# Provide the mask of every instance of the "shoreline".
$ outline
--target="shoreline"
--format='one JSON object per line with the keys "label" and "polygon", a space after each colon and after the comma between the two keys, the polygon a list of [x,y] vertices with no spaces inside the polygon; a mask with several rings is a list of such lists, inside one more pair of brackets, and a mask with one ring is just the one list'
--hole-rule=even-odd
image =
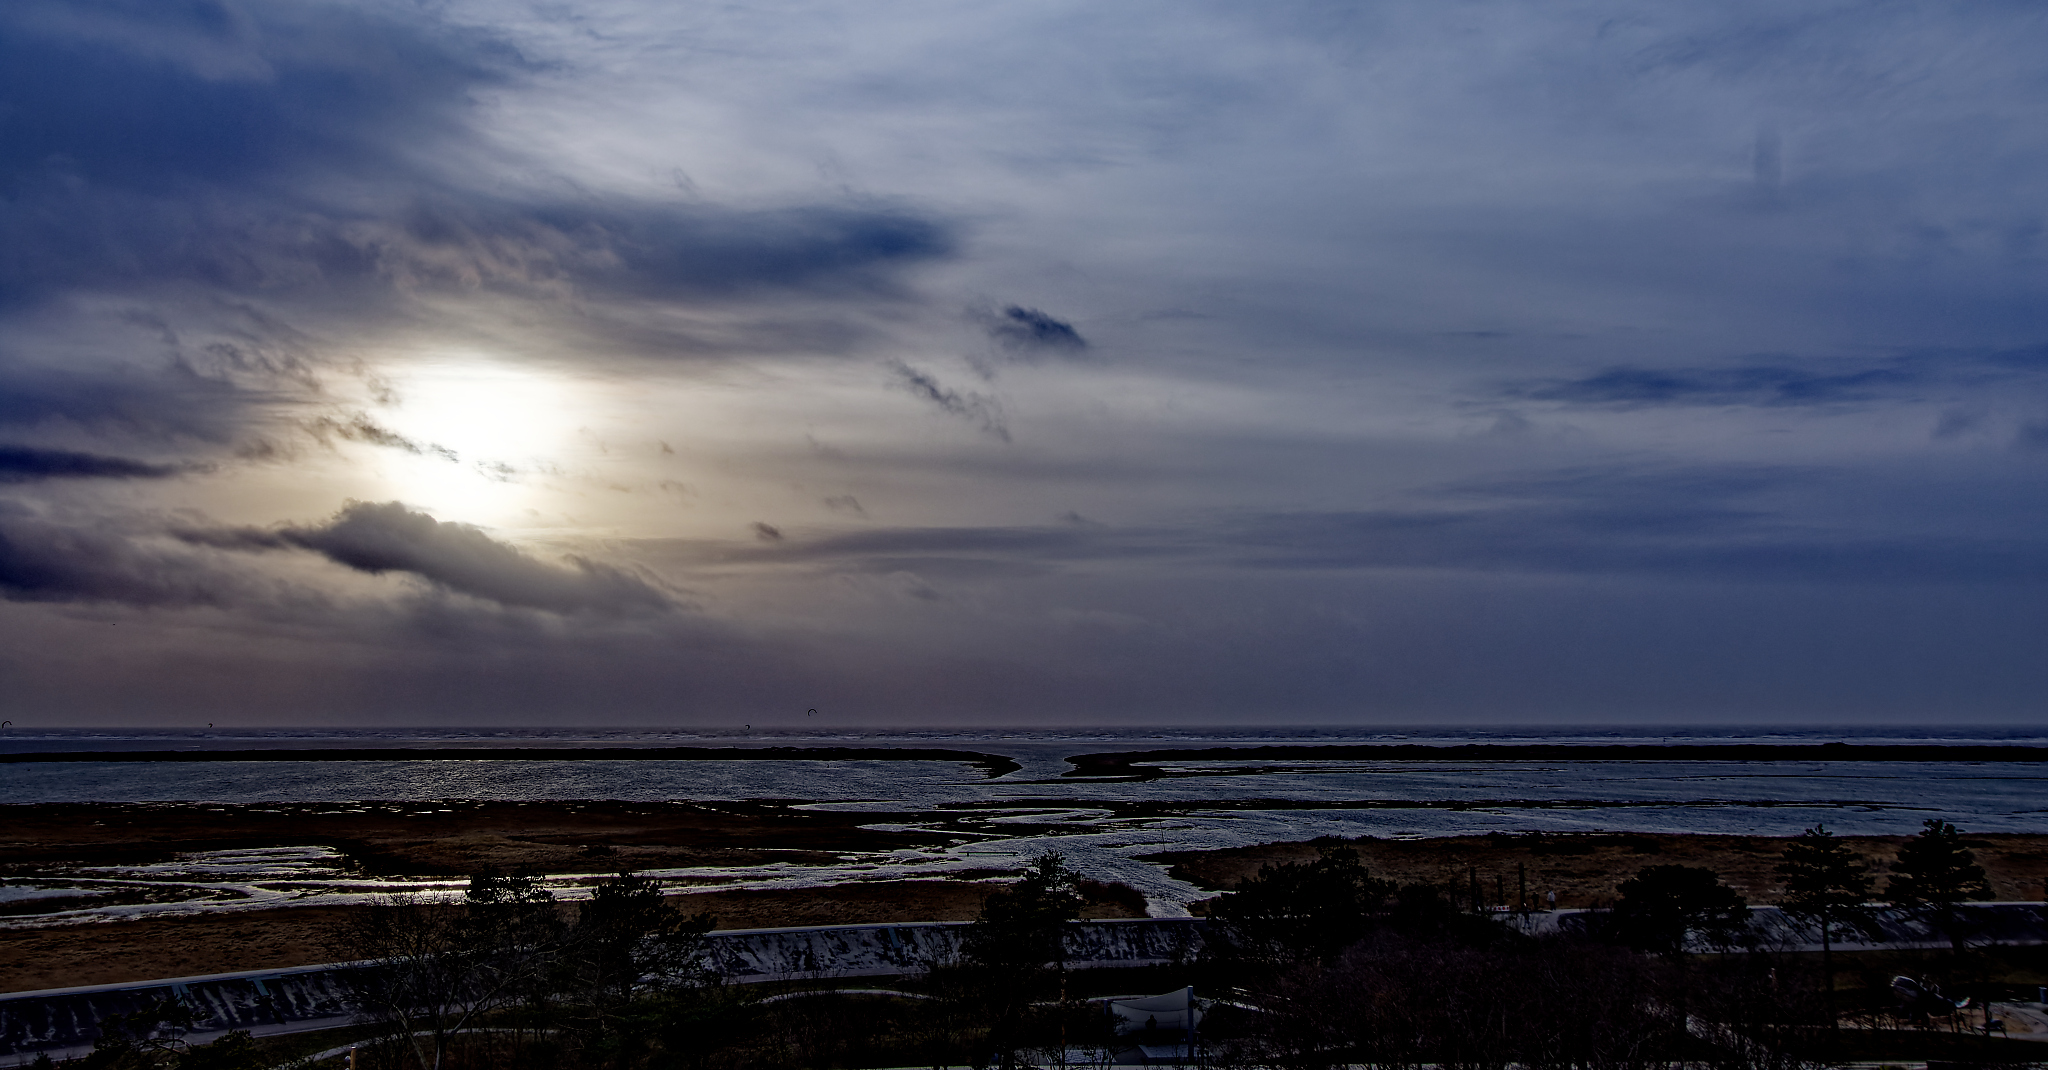
{"label": "shoreline", "polygon": [[423,748],[394,746],[387,748],[338,747],[332,748],[264,748],[197,750],[24,751],[0,753],[0,763],[95,762],[374,762],[437,761],[922,761],[955,762],[979,768],[991,779],[1022,768],[1008,756],[972,751],[932,748],[818,747],[707,748],[703,747],[448,747]]}
{"label": "shoreline", "polygon": [[29,867],[129,865],[166,860],[183,853],[313,846],[328,847],[346,858],[349,869],[375,876],[463,877],[481,870],[571,872],[833,861],[843,854],[938,846],[948,837],[920,830],[868,828],[891,814],[804,809],[771,801],[707,803],[604,800],[520,801],[435,800],[302,803],[35,803],[0,805],[0,878],[22,879]]}
{"label": "shoreline", "polygon": [[[1462,897],[1476,878],[1486,901],[1514,906],[1525,892],[1531,905],[1548,905],[1546,892],[1560,891],[1558,908],[1582,908],[1611,903],[1617,886],[1646,865],[1681,864],[1710,868],[1756,905],[1767,905],[1777,899],[1775,868],[1789,836],[1604,832],[1458,836],[1423,839],[1323,838],[1202,851],[1176,851],[1137,856],[1203,888],[1219,893],[1265,865],[1314,860],[1320,847],[1339,846],[1358,850],[1369,873],[1398,882],[1454,886]],[[290,967],[334,961],[334,943],[366,906],[302,906],[97,920],[26,928],[0,928],[0,992],[146,980],[161,977]],[[851,882],[805,888],[671,890],[666,900],[686,912],[711,912],[722,929],[972,920],[1004,874],[985,871],[945,877]],[[1965,836],[2002,901],[2041,901],[2048,876],[2048,834],[1996,833]],[[1098,884],[1090,889],[1087,918],[1143,917],[1143,901],[1126,888]],[[1880,877],[1906,836],[1843,836]],[[1211,899],[1193,904],[1199,916]]]}
{"label": "shoreline", "polygon": [[1989,744],[1855,744],[1834,742],[1819,744],[1300,744],[1187,748],[1161,748],[1080,754],[1065,759],[1073,768],[1062,775],[1069,778],[1133,777],[1147,779],[1214,774],[1210,770],[1182,773],[1143,763],[1186,761],[1267,763],[1293,761],[1479,762],[1599,762],[1698,761],[1731,762],[2048,762],[2048,746]]}

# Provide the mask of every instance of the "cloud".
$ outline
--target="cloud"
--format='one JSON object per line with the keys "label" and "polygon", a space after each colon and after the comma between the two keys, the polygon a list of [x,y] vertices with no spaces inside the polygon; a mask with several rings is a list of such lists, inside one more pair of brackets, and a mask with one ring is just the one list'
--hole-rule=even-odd
{"label": "cloud", "polygon": [[155,464],[131,459],[78,452],[6,445],[0,445],[0,483],[25,483],[56,479],[163,479],[188,471],[185,466]]}
{"label": "cloud", "polygon": [[[261,659],[213,631],[219,621],[322,665],[357,664],[398,716],[452,716],[442,697],[479,694],[476,654],[521,664],[488,685],[531,713],[644,689],[649,718],[876,687],[875,716],[1039,716],[1077,694],[1106,708],[1153,690],[1260,710],[1377,710],[1373,680],[1412,672],[1415,717],[1457,708],[1467,679],[1497,675],[1505,717],[1559,665],[1579,665],[1592,693],[1691,659],[1644,716],[1692,703],[1755,636],[1809,635],[1773,683],[1868,697],[1870,658],[1910,666],[1915,645],[1954,643],[1958,698],[2038,695],[2048,364],[2048,239],[2040,209],[2043,20],[2016,5],[1861,11],[1649,3],[1492,10],[1483,50],[1444,4],[1182,6],[1171,21],[1135,7],[969,8],[833,22],[746,8],[707,21],[673,5],[477,5],[378,0],[7,0],[0,15],[0,441],[79,451],[0,467],[24,509],[0,520],[8,598],[228,607],[233,613],[137,614],[223,667]],[[690,580],[783,660],[676,658],[709,623],[632,560]],[[9,672],[65,647],[80,612],[7,605]],[[449,456],[424,500],[308,513],[305,501],[385,500],[392,462]],[[1042,633],[1060,617],[1157,621],[1141,643],[1060,648]],[[514,528],[641,537],[579,563],[514,540]],[[269,576],[325,591],[335,610],[287,615]],[[166,519],[301,517],[285,526],[167,533]],[[197,696],[234,696],[260,673],[177,674]],[[215,478],[166,478],[122,466],[215,462]],[[748,523],[775,500],[798,505],[775,540]],[[369,689],[306,687],[337,710]],[[147,711],[166,689],[149,679],[128,692]]]}
{"label": "cloud", "polygon": [[1159,530],[1129,531],[1099,530],[1065,525],[1058,527],[1011,526],[898,528],[852,532],[810,540],[786,550],[768,551],[784,558],[936,558],[957,555],[1038,560],[1084,560],[1151,555],[1161,552],[1165,533]]}
{"label": "cloud", "polygon": [[458,453],[448,448],[434,443],[420,443],[379,425],[365,413],[355,413],[344,419],[320,417],[307,421],[306,430],[325,445],[334,437],[399,450],[416,455],[433,454],[451,462],[459,461]]}
{"label": "cloud", "polygon": [[[808,565],[848,573],[910,572],[977,579],[1039,575],[1090,562],[1234,573],[1430,571],[1502,575],[1633,576],[1672,580],[1818,584],[1967,584],[2048,582],[2048,542],[2020,525],[1972,522],[1947,530],[1871,527],[1866,505],[1852,505],[1839,515],[1819,503],[1841,487],[1842,472],[1766,465],[1593,465],[1447,483],[1416,489],[1373,508],[1215,512],[1170,523],[1115,527],[1072,521],[1058,525],[870,529],[747,548],[673,545],[670,552],[722,561]],[[640,544],[662,553],[659,539]]]}
{"label": "cloud", "polygon": [[286,197],[281,184],[314,178],[388,180],[403,163],[400,146],[447,143],[460,135],[469,92],[510,75],[517,58],[480,35],[442,28],[429,32],[344,5],[51,3],[26,0],[0,14],[0,95],[10,115],[9,135],[0,151],[0,178],[11,194],[0,214],[0,303],[17,302],[59,287],[171,278],[232,282],[280,281],[286,270],[272,261],[282,252],[302,270],[341,269],[352,254],[329,233],[295,233],[290,205],[305,197]]}
{"label": "cloud", "polygon": [[420,295],[508,294],[524,298],[673,302],[799,291],[822,295],[886,291],[896,267],[951,256],[959,242],[954,225],[909,207],[880,201],[733,206],[563,190],[544,174],[521,188],[481,177],[533,169],[477,136],[478,94],[527,84],[545,67],[490,33],[367,5],[195,2],[162,5],[26,0],[0,7],[0,113],[8,117],[0,164],[0,310],[82,290],[162,295],[166,287],[256,298],[288,310],[343,310],[358,323],[451,312],[411,307]]}
{"label": "cloud", "polygon": [[960,392],[944,386],[932,375],[899,360],[891,360],[888,365],[898,385],[913,395],[932,404],[942,411],[972,423],[985,434],[1006,442],[1010,441],[1010,436],[1000,404],[995,398],[974,392]]}
{"label": "cloud", "polygon": [[672,539],[634,539],[630,545],[653,558],[672,561],[681,567],[745,565],[812,569],[842,577],[910,575],[968,581],[999,581],[1044,576],[1068,565],[1092,562],[1195,561],[1216,555],[1211,533],[1192,526],[1113,529],[1098,524],[1057,526],[897,527],[824,534],[798,541],[757,541],[749,544]]}
{"label": "cloud", "polygon": [[565,555],[565,568],[543,563],[467,524],[440,521],[398,503],[351,502],[329,524],[313,527],[190,529],[176,533],[187,542],[223,549],[253,551],[299,548],[312,551],[353,570],[371,574],[398,572],[415,576],[441,588],[506,605],[566,613],[642,614],[670,612],[678,607],[671,595],[644,576],[578,555]]}
{"label": "cloud", "polygon": [[989,335],[1004,348],[1014,353],[1036,356],[1049,353],[1076,352],[1087,349],[1089,344],[1073,326],[1036,309],[1010,305],[997,313],[983,312],[980,316]]}
{"label": "cloud", "polygon": [[1894,398],[1928,384],[1934,378],[1922,369],[1894,362],[1826,373],[1797,363],[1759,364],[1728,368],[1686,368],[1664,369],[1642,366],[1618,366],[1581,378],[1540,380],[1512,385],[1503,392],[1512,397],[1580,405],[1631,408],[1694,406],[1823,406]]}
{"label": "cloud", "polygon": [[202,376],[188,366],[173,364],[154,369],[120,368],[98,375],[9,361],[9,354],[0,351],[0,426],[31,427],[56,422],[96,431],[115,431],[152,438],[192,438],[218,442],[233,436],[239,410],[253,399],[250,393],[223,379]]}
{"label": "cloud", "polygon": [[2048,581],[2048,541],[2024,532],[1873,530],[1861,514],[1839,519],[1807,504],[1840,479],[1839,473],[1778,466],[1647,467],[1616,464],[1442,485],[1414,492],[1402,504],[1373,509],[1279,513],[1248,517],[1224,528],[1217,540],[1239,567],[1291,569],[1439,569],[1507,573],[1649,576],[1782,583],[1991,583]]}
{"label": "cloud", "polygon": [[1957,438],[1978,428],[1984,423],[1989,414],[1988,408],[1983,406],[1951,408],[1943,412],[1931,433],[1931,437],[1937,440]]}
{"label": "cloud", "polygon": [[66,525],[50,522],[18,502],[0,501],[0,590],[9,600],[41,602],[108,602],[144,607],[243,606],[276,600],[279,591],[240,571],[179,545],[158,543],[108,520]]}

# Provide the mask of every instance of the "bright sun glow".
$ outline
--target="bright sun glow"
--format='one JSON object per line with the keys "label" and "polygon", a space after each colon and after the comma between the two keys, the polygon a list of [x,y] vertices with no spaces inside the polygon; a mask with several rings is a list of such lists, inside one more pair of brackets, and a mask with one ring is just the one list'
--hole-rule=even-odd
{"label": "bright sun glow", "polygon": [[467,357],[415,366],[392,382],[399,401],[376,411],[377,421],[413,443],[421,452],[381,451],[382,468],[391,496],[432,512],[437,518],[494,526],[517,525],[535,503],[549,477],[561,470],[577,442],[577,430],[588,421],[583,393],[573,382],[551,374]]}

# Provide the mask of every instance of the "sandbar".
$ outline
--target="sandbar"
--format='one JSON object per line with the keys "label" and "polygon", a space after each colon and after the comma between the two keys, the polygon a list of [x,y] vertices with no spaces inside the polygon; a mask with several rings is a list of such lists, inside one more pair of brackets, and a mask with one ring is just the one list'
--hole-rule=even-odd
{"label": "sandbar", "polygon": [[1213,775],[1216,771],[1185,772],[1159,768],[1159,763],[1199,761],[1245,763],[1260,766],[1292,761],[1478,762],[1580,762],[1603,761],[1660,762],[1697,761],[1732,762],[2048,762],[2048,747],[2012,745],[1892,745],[1834,743],[1818,744],[1470,744],[1448,745],[1402,744],[1320,744],[1151,749],[1081,754],[1068,757],[1067,777],[1134,777],[1148,779],[1192,775]]}

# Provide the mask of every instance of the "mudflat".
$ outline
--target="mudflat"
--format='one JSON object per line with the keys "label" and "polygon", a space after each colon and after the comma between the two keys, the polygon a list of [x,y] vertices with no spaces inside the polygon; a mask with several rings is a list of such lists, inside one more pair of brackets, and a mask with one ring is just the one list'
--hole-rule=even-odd
{"label": "mudflat", "polygon": [[[186,852],[286,846],[330,846],[365,876],[458,877],[485,870],[561,874],[696,866],[840,863],[846,854],[961,842],[949,823],[979,819],[976,806],[941,815],[807,810],[790,803],[448,802],[211,805],[207,804],[42,804],[0,807],[0,877],[24,882],[75,867],[168,861]],[[1357,849],[1371,873],[1401,882],[1437,884],[1465,899],[1475,878],[1487,903],[1545,905],[1552,890],[1561,908],[1613,902],[1619,885],[1645,866],[1673,863],[1708,867],[1757,904],[1776,900],[1775,867],[1787,841],[1781,837],[1626,833],[1528,833],[1443,838],[1322,840],[1150,856],[1196,886],[1227,890],[1265,864],[1312,860],[1323,846]],[[231,910],[63,925],[35,924],[25,900],[14,927],[0,928],[0,992],[302,965],[349,958],[340,936],[361,907],[324,906]],[[819,888],[748,890],[706,886],[675,900],[684,910],[711,912],[720,929],[972,919],[993,887],[983,870],[936,879],[854,882]],[[2040,901],[2048,878],[2048,834],[1973,834],[1966,837],[2000,899]],[[1086,917],[1141,917],[1143,898],[1122,885],[1093,885]],[[1882,881],[1903,837],[1846,837]]]}
{"label": "mudflat", "polygon": [[121,865],[166,861],[181,853],[282,846],[332,847],[363,873],[382,876],[463,876],[483,870],[560,873],[693,866],[835,861],[842,853],[926,846],[948,842],[937,834],[862,828],[886,818],[876,814],[805,810],[773,802],[694,803],[437,801],[413,803],[271,803],[258,805],[65,803],[0,806],[0,877],[28,875],[53,865]]}
{"label": "mudflat", "polygon": [[[1548,906],[1548,892],[1556,891],[1559,908],[1579,908],[1610,904],[1619,896],[1618,886],[1648,865],[1673,864],[1707,868],[1755,904],[1773,904],[1780,894],[1775,869],[1789,840],[1784,837],[1603,832],[1503,834],[1422,839],[1330,838],[1207,851],[1167,852],[1144,857],[1169,866],[1173,875],[1205,888],[1228,890],[1266,865],[1313,861],[1324,848],[1352,848],[1371,874],[1403,884],[1424,883],[1455,892],[1456,901],[1467,901],[1476,880],[1484,903],[1517,906],[1525,888],[1532,906]],[[1987,872],[1996,900],[2041,901],[2048,886],[2048,834],[1972,834],[1964,841]],[[1881,893],[1889,867],[1907,836],[1841,838],[1870,865]]]}
{"label": "mudflat", "polygon": [[[876,830],[861,826],[911,815],[802,810],[782,803],[442,802],[423,803],[211,804],[42,804],[0,807],[0,879],[28,882],[85,866],[119,866],[169,861],[189,852],[292,846],[330,846],[364,876],[459,877],[482,871],[572,874],[705,866],[837,864],[848,854],[949,843],[954,838],[939,832]],[[12,911],[16,927],[0,929],[0,993],[313,964],[348,959],[346,928],[363,907],[316,906],[195,913],[52,926],[33,917],[33,908],[57,902],[25,900]],[[703,890],[671,898],[683,911],[712,913],[721,929],[974,919],[1000,871],[954,872],[944,879],[859,882],[819,888]],[[1143,898],[1129,888],[1089,882],[1084,917],[1143,917]]]}

